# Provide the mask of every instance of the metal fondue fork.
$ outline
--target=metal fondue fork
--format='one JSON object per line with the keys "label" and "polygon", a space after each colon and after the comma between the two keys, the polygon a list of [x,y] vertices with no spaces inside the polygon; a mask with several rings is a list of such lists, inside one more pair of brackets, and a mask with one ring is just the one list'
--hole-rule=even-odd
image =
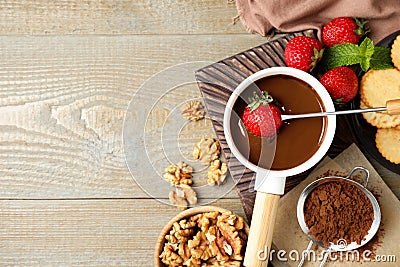
{"label": "metal fondue fork", "polygon": [[340,111],[328,112],[319,112],[315,113],[299,114],[281,115],[282,122],[283,121],[293,119],[303,118],[318,117],[332,115],[337,115],[352,114],[370,112],[377,112],[386,111],[386,114],[391,115],[393,115],[400,114],[400,99],[395,99],[393,100],[388,100],[386,103],[386,107],[370,108],[361,109],[349,110]]}

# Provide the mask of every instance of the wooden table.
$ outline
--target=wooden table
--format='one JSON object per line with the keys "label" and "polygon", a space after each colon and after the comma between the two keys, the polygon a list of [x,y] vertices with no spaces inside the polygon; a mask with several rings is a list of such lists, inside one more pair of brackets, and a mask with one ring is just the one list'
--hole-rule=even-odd
{"label": "wooden table", "polygon": [[[0,3],[0,178],[0,266],[152,266],[153,248],[161,228],[179,211],[148,196],[132,178],[125,163],[122,138],[123,120],[130,100],[144,82],[155,73],[176,64],[193,61],[216,61],[265,42],[264,38],[246,33],[241,24],[231,24],[237,10],[231,1],[152,1],[148,0],[130,1],[113,0],[95,1],[68,0],[64,1],[51,1],[15,0]],[[237,193],[233,191],[213,203],[244,215]],[[399,196],[399,180],[389,174],[388,181]],[[196,87],[191,87],[193,95],[200,95]]]}
{"label": "wooden table", "polygon": [[[123,1],[119,0],[89,1],[74,0],[54,1],[17,0],[0,2],[0,199],[0,266],[152,266],[153,249],[158,235],[164,225],[179,211],[146,195],[132,178],[125,163],[122,141],[122,131],[125,112],[133,95],[148,78],[159,71],[179,63],[194,61],[216,61],[265,42],[265,38],[247,33],[240,23],[233,25],[231,19],[237,15],[234,3],[219,0],[199,1]],[[234,191],[213,204],[227,208],[244,215],[237,195]],[[192,86],[193,94],[200,96],[198,88]]]}

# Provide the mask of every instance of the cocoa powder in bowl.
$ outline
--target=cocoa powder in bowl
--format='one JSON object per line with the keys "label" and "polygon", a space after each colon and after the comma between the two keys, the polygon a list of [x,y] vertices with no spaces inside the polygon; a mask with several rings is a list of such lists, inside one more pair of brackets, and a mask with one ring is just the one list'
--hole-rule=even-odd
{"label": "cocoa powder in bowl", "polygon": [[318,186],[310,192],[305,202],[304,209],[304,219],[309,230],[308,234],[313,236],[315,240],[321,242],[328,248],[330,242],[337,244],[339,240],[345,239],[348,244],[355,242],[359,245],[368,233],[374,219],[374,211],[371,202],[365,193],[354,185],[344,180],[337,180],[327,182]]}

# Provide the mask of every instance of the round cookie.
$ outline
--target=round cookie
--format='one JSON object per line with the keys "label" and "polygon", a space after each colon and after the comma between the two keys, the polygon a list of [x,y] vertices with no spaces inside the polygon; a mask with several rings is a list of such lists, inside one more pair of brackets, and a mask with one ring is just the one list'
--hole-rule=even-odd
{"label": "round cookie", "polygon": [[[362,113],[362,115],[367,122],[372,125],[379,128],[385,128],[400,127],[400,115],[390,115],[380,112],[369,112],[367,113]],[[365,108],[371,108],[362,101],[360,101],[360,108],[364,109]]]}
{"label": "round cookie", "polygon": [[361,80],[360,91],[361,100],[367,105],[371,107],[384,107],[387,100],[396,99],[400,98],[400,71],[395,68],[390,69],[380,70],[370,70],[363,76]]}
{"label": "round cookie", "polygon": [[400,130],[397,130],[393,128],[388,128],[390,129],[378,129],[376,135],[375,142],[376,140],[376,145],[379,151],[382,155],[385,158],[389,161],[396,164],[400,164]]}
{"label": "round cookie", "polygon": [[391,51],[391,55],[392,61],[396,68],[400,70],[400,35],[398,35],[395,40],[392,46]]}

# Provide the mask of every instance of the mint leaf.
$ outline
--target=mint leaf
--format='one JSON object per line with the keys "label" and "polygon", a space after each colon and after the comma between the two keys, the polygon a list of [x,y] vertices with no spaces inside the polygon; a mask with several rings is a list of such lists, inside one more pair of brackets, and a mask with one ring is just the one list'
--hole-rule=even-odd
{"label": "mint leaf", "polygon": [[338,44],[330,48],[324,52],[324,59],[323,61],[325,66],[330,69],[340,66],[345,66],[357,64],[361,62],[360,49],[358,45],[348,43],[346,44]]}
{"label": "mint leaf", "polygon": [[360,45],[351,44],[349,43],[336,45],[328,49],[324,52],[324,56],[322,61],[327,69],[331,69],[340,66],[347,66],[351,65],[360,64],[361,69],[365,72],[369,69],[382,69],[393,68],[393,65],[390,53],[391,53],[390,49],[378,46],[374,46],[373,42],[370,38],[366,37]]}
{"label": "mint leaf", "polygon": [[370,68],[373,69],[377,70],[384,69],[392,68],[394,67],[391,59],[391,52],[390,48],[380,47],[381,46],[377,46],[374,48],[374,52],[371,58],[370,63]]}
{"label": "mint leaf", "polygon": [[359,46],[359,55],[361,60],[360,65],[363,71],[367,71],[369,69],[370,65],[371,56],[373,55],[374,51],[374,44],[372,40],[369,38],[367,36]]}

